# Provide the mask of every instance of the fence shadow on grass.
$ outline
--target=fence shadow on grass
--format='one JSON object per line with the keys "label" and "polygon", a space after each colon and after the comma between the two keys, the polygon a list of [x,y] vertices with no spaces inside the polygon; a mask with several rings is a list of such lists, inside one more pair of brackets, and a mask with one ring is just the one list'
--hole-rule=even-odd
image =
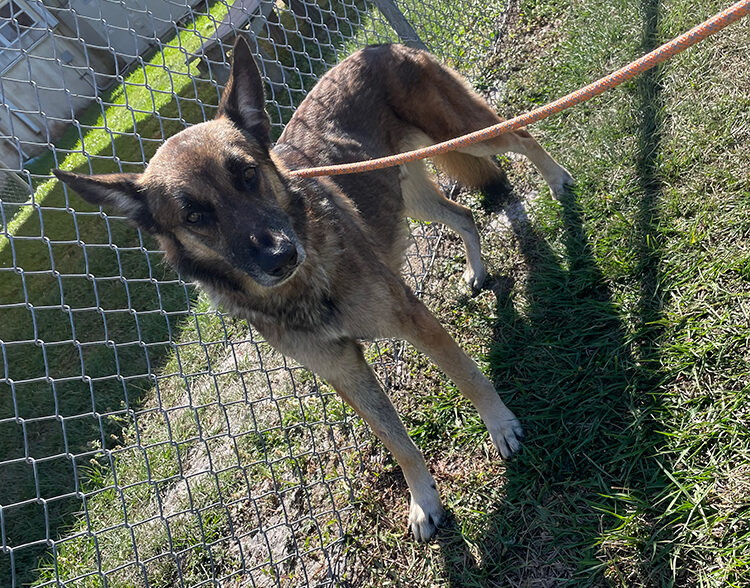
{"label": "fence shadow on grass", "polygon": [[[0,585],[9,577],[19,583],[32,581],[40,557],[47,551],[46,538],[55,540],[83,504],[78,494],[87,483],[91,461],[122,442],[122,431],[141,404],[143,394],[153,386],[153,376],[168,358],[190,309],[193,293],[162,260],[156,242],[117,216],[100,217],[97,209],[57,184],[38,209],[16,230],[11,242],[0,252],[0,268],[19,268],[22,272],[4,272],[0,293],[0,340],[5,341],[0,369],[14,384],[0,383],[0,458],[4,482],[0,487],[0,504],[5,505],[4,530],[15,555],[0,555]],[[175,116],[175,99],[164,106],[155,115],[139,122],[130,134],[114,133],[110,151],[124,161],[148,161],[163,137],[183,128],[183,121],[202,122],[204,115],[195,98],[216,101],[214,88],[206,86],[201,96],[189,85],[180,99],[179,117]],[[89,153],[89,159],[71,171],[88,173],[104,173],[120,171],[114,159],[106,153]],[[68,201],[77,213],[67,211]]]}
{"label": "fence shadow on grass", "polygon": [[[122,443],[123,431],[172,352],[195,295],[162,260],[155,240],[140,234],[126,220],[112,215],[102,218],[94,208],[58,183],[0,250],[0,268],[19,268],[3,272],[0,287],[0,341],[7,343],[0,354],[0,374],[14,384],[0,383],[0,464],[0,505],[4,505],[3,526],[14,555],[0,554],[0,585],[33,581],[40,559],[48,550],[47,540],[54,540],[73,523],[83,504],[79,493],[84,487],[91,493],[91,462]],[[212,118],[219,95],[213,82],[195,77],[153,115],[133,122],[129,128],[107,129],[102,141],[99,106],[88,109],[56,145],[56,153],[48,152],[35,167],[35,172],[44,176],[57,159],[78,150],[81,129],[93,129],[83,137],[86,158],[70,172],[85,173],[140,172],[164,139],[185,127]],[[272,115],[284,122],[315,77],[325,71],[324,61],[336,61],[332,43],[304,67],[297,84],[284,94],[290,78],[267,87],[273,99]],[[303,52],[305,35],[326,24],[302,24],[299,35],[288,34],[298,23],[285,12],[283,22],[273,21],[268,30],[294,42],[296,51]],[[292,52],[273,52],[288,69],[295,64]],[[127,92],[139,93],[139,85],[126,83]],[[105,105],[111,102],[114,89],[102,98]]]}

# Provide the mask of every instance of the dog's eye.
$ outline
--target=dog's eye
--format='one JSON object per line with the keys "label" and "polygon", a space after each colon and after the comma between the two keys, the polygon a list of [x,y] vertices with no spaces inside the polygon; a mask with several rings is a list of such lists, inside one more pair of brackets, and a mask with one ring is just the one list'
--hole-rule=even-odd
{"label": "dog's eye", "polygon": [[251,187],[255,180],[257,175],[255,166],[248,166],[243,169],[242,175],[242,179],[246,187]]}
{"label": "dog's eye", "polygon": [[185,217],[187,222],[191,224],[195,224],[200,223],[203,218],[203,217],[202,213],[193,211],[193,212],[188,213],[186,217]]}

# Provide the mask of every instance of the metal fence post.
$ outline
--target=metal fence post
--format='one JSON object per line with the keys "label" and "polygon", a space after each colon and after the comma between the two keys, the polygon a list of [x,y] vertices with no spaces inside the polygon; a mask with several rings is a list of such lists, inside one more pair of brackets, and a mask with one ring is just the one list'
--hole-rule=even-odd
{"label": "metal fence post", "polygon": [[399,37],[402,42],[411,47],[427,51],[428,49],[419,36],[398,7],[393,0],[371,0],[377,6]]}

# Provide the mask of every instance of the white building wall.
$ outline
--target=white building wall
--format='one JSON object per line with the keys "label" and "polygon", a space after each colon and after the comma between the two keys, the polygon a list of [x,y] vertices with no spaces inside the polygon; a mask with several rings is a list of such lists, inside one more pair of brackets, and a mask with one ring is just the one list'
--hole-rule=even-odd
{"label": "white building wall", "polygon": [[175,23],[185,17],[199,0],[78,0],[49,0],[44,3],[16,0],[17,5],[41,15],[40,22],[13,45],[0,48],[0,159],[8,168],[20,170],[24,161],[41,153],[74,121],[77,113],[91,103],[102,90],[116,80],[115,76],[151,47],[156,38],[170,38],[176,31]]}

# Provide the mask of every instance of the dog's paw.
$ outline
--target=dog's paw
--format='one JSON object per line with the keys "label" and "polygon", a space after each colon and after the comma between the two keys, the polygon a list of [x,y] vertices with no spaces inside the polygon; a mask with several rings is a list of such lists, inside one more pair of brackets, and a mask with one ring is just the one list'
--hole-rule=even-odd
{"label": "dog's paw", "polygon": [[562,198],[566,193],[575,183],[573,176],[564,168],[560,167],[560,172],[557,179],[550,183],[550,188],[553,195],[558,200]]}
{"label": "dog's paw", "polygon": [[422,493],[418,498],[413,492],[410,506],[409,521],[409,528],[412,534],[417,541],[424,542],[430,540],[435,534],[444,516],[444,511],[440,501],[439,495],[436,489],[432,487],[429,492]]}
{"label": "dog's paw", "polygon": [[508,459],[516,452],[520,449],[523,436],[523,430],[519,422],[509,410],[508,414],[492,423],[488,428],[493,443],[504,459]]}
{"label": "dog's paw", "polygon": [[476,271],[468,265],[462,276],[462,285],[461,289],[468,295],[473,297],[478,295],[481,291],[487,279],[487,269],[483,266],[478,270]]}

